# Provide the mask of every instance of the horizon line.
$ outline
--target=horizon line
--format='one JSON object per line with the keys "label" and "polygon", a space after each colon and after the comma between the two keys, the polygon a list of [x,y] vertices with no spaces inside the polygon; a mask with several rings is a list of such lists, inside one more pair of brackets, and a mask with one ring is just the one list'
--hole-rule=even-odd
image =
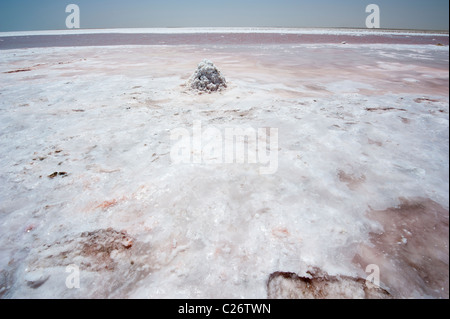
{"label": "horizon line", "polygon": [[63,35],[70,34],[82,34],[95,32],[106,33],[156,33],[160,34],[171,33],[166,31],[184,31],[180,33],[197,33],[193,31],[200,31],[203,33],[253,33],[275,33],[312,34],[331,34],[325,31],[340,31],[344,33],[357,34],[361,32],[365,32],[375,34],[379,33],[386,34],[391,33],[401,35],[402,33],[406,34],[427,35],[449,35],[449,30],[407,29],[385,28],[342,27],[286,27],[278,26],[276,27],[147,27],[141,28],[137,27],[129,28],[96,28],[56,29],[28,30],[4,31],[0,31],[0,36],[42,35],[46,35],[59,34]]}

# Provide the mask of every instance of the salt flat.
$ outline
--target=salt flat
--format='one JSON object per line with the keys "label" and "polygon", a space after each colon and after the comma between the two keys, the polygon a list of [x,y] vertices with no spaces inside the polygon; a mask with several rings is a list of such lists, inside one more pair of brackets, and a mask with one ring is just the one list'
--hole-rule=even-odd
{"label": "salt flat", "polygon": [[[0,68],[0,296],[7,298],[266,298],[269,275],[281,271],[306,276],[312,268],[331,275],[366,278],[365,266],[372,263],[380,267],[381,286],[396,298],[448,298],[449,118],[448,46],[422,45],[362,44],[323,44],[123,46],[47,48],[3,50]],[[192,131],[195,121],[223,132],[228,128],[278,128],[277,172],[261,175],[259,163],[175,163],[170,159],[174,143],[169,134],[178,127]],[[197,94],[184,85],[204,57],[213,61],[227,79],[227,89],[211,94]],[[68,264],[80,268],[80,288],[67,289]]]}

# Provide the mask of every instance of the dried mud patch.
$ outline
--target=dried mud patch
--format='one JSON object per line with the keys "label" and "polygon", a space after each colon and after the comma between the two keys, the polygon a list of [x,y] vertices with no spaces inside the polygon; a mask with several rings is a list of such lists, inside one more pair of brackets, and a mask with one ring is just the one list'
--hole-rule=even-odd
{"label": "dried mud patch", "polygon": [[363,174],[359,176],[356,175],[351,173],[347,173],[342,170],[338,170],[337,174],[340,181],[340,182],[345,183],[350,190],[355,190],[362,184],[366,181],[366,176]]}
{"label": "dried mud patch", "polygon": [[89,232],[84,232],[76,236],[65,236],[59,241],[49,244],[44,245],[39,251],[39,260],[37,263],[42,267],[66,266],[70,264],[77,264],[84,270],[98,271],[105,270],[111,271],[116,268],[118,263],[115,259],[119,256],[126,259],[131,259],[131,249],[134,244],[134,239],[128,235],[126,231],[117,231],[111,228],[106,229],[102,229]]}
{"label": "dried mud patch", "polygon": [[[58,267],[77,266],[80,272],[81,282],[79,292],[75,289],[69,292],[74,294],[81,293],[83,298],[124,298],[134,289],[137,283],[152,272],[154,264],[149,245],[138,241],[125,231],[119,231],[110,228],[102,229],[66,236],[55,242],[43,245],[33,256],[28,264],[27,270],[31,273],[45,273],[52,280],[53,274]],[[48,278],[44,278],[43,286]],[[37,289],[40,285],[31,288]]]}
{"label": "dried mud patch", "polygon": [[370,233],[370,243],[361,245],[359,253],[354,257],[354,262],[364,269],[369,264],[379,265],[381,282],[388,287],[390,291],[395,297],[402,298],[428,297],[437,298],[449,298],[449,211],[438,203],[426,198],[418,198],[410,199],[400,198],[400,205],[382,210],[373,210],[367,213],[368,217],[380,223],[383,227],[383,231]]}
{"label": "dried mud patch", "polygon": [[328,276],[330,275],[315,271],[313,272],[308,272],[309,277],[301,277],[294,273],[284,272],[275,272],[270,275],[267,285],[268,299],[388,299],[392,298],[387,291],[379,287],[366,285],[365,279],[346,276]]}

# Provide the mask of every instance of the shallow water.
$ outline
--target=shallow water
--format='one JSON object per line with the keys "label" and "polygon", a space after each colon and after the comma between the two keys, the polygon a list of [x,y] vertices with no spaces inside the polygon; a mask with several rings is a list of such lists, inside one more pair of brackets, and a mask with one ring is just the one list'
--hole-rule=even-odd
{"label": "shallow water", "polygon": [[107,34],[72,34],[50,35],[13,36],[3,37],[0,35],[0,50],[24,48],[81,46],[103,46],[126,45],[266,45],[299,44],[341,43],[344,42],[350,44],[405,44],[424,45],[431,44],[435,45],[440,44],[449,46],[449,35],[410,35],[410,36],[391,34],[383,35],[364,34],[360,35],[336,34],[294,34],[264,33],[211,33],[155,34],[149,33],[137,34],[109,33]]}

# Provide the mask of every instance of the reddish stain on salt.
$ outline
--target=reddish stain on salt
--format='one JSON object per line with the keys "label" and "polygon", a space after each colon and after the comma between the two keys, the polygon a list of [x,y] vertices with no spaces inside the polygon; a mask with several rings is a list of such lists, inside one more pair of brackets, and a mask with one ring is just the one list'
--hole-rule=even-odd
{"label": "reddish stain on salt", "polygon": [[379,222],[383,226],[384,230],[378,233],[371,233],[371,243],[362,245],[359,252],[354,259],[354,263],[359,264],[363,269],[370,264],[377,264],[380,269],[380,279],[389,289],[391,294],[398,298],[432,297],[437,298],[449,298],[449,211],[434,201],[424,198],[407,199],[401,198],[401,204],[397,207],[393,207],[382,210],[373,210],[368,213],[369,217]]}

